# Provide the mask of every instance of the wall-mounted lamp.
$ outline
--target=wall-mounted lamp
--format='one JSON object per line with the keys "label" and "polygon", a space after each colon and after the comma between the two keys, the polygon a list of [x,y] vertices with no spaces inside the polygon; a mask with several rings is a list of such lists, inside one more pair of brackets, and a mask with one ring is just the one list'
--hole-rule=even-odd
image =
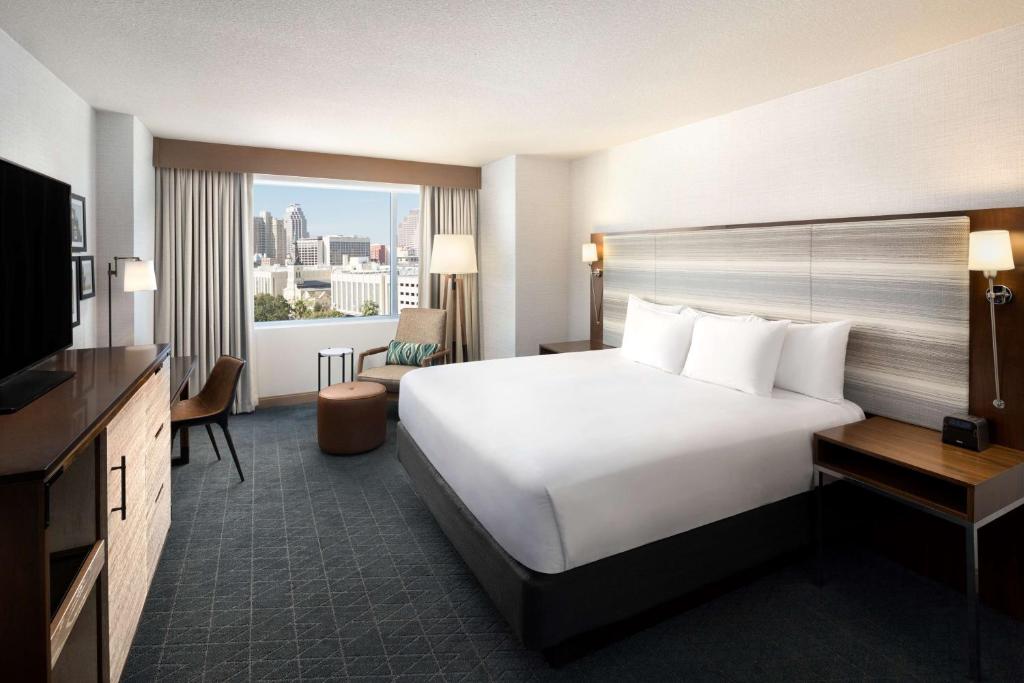
{"label": "wall-mounted lamp", "polygon": [[995,317],[995,306],[1007,304],[1013,300],[1013,293],[1006,285],[995,285],[994,280],[998,271],[1011,270],[1015,268],[1009,231],[1002,230],[972,232],[969,236],[969,270],[982,271],[990,284],[986,292],[986,297],[989,302],[995,385],[995,398],[992,405],[1002,410],[1006,403],[1001,399]]}
{"label": "wall-mounted lamp", "polygon": [[581,261],[590,267],[591,275],[591,300],[595,321],[599,326],[601,323],[601,301],[599,301],[596,290],[596,283],[597,279],[602,277],[602,271],[599,267],[595,267],[593,264],[599,261],[598,248],[596,243],[583,243],[581,251]]}
{"label": "wall-mounted lamp", "polygon": [[157,287],[155,271],[153,261],[145,261],[138,257],[132,256],[128,257],[116,256],[108,265],[108,347],[112,347],[112,279],[118,276],[118,261],[126,261],[124,268],[124,292],[149,291],[155,291]]}

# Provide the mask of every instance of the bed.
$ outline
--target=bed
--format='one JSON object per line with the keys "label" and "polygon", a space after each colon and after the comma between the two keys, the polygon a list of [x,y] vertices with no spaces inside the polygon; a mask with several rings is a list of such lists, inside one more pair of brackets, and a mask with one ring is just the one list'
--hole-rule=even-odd
{"label": "bed", "polygon": [[[802,545],[808,538],[807,492],[812,488],[811,436],[814,431],[862,419],[863,412],[851,402],[835,404],[780,390],[767,399],[656,370],[624,358],[618,349],[509,359],[420,369],[404,378],[400,402],[399,456],[417,490],[520,638],[530,647],[549,647],[583,632],[623,618]],[[743,547],[740,553],[709,552],[723,546]]]}

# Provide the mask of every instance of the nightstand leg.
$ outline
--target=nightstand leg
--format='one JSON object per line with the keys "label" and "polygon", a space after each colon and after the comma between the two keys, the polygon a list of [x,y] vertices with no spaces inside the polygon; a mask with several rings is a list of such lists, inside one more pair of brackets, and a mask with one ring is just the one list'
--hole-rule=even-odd
{"label": "nightstand leg", "polygon": [[980,644],[978,598],[979,581],[978,562],[977,527],[970,525],[965,528],[966,564],[966,585],[969,674],[971,680],[980,680]]}
{"label": "nightstand leg", "polygon": [[815,504],[816,508],[815,521],[816,551],[816,556],[815,579],[818,586],[822,586],[824,582],[823,555],[823,546],[824,542],[823,535],[823,481],[824,475],[820,470],[817,474],[817,478],[815,490]]}

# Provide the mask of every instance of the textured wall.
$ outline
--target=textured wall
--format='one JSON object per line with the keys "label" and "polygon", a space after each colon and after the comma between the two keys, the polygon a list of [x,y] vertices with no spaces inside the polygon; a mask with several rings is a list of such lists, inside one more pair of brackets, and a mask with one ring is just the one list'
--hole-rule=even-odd
{"label": "textured wall", "polygon": [[593,154],[572,163],[572,237],[564,259],[569,276],[571,328],[574,337],[587,337],[589,289],[586,274],[578,271],[578,243],[585,242],[590,232],[657,229],[707,225],[906,213],[1024,205],[1024,24],[856,76]]}
{"label": "textured wall", "polygon": [[[97,227],[95,204],[94,160],[95,154],[94,113],[91,107],[0,29],[0,156],[14,162],[69,183],[73,192],[86,197],[87,217],[87,253],[95,254],[101,241]],[[74,329],[74,346],[90,347],[96,344],[96,314],[98,297],[81,302],[81,324]]]}

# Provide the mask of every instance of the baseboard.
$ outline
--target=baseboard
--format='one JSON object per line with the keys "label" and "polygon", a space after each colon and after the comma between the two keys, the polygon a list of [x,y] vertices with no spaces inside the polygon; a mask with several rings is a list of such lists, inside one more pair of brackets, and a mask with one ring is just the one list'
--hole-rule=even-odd
{"label": "baseboard", "polygon": [[264,408],[297,405],[316,402],[318,396],[318,392],[307,392],[283,395],[260,397],[258,404],[258,408]]}

